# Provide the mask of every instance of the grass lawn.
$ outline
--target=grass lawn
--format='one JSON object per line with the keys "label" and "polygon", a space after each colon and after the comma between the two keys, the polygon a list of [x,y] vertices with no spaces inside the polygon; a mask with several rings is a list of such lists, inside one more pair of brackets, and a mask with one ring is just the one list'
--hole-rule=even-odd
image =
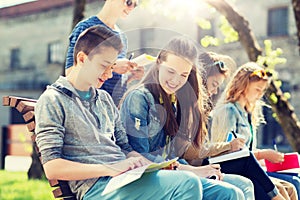
{"label": "grass lawn", "polygon": [[3,200],[54,200],[54,198],[52,194],[52,189],[49,184],[47,180],[28,180],[26,172],[10,172],[2,170],[0,170],[0,199]]}

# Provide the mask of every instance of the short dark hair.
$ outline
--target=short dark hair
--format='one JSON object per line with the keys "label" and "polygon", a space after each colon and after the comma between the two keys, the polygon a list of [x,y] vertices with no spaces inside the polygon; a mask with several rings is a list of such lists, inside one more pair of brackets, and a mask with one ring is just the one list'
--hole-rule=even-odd
{"label": "short dark hair", "polygon": [[123,46],[120,37],[117,33],[115,33],[110,29],[109,28],[102,25],[96,25],[98,26],[93,26],[87,29],[83,32],[79,36],[75,45],[74,54],[74,64],[76,65],[77,63],[76,58],[77,54],[81,51],[83,52],[90,57],[94,55],[100,51],[102,47],[112,47],[118,51],[119,52],[121,52]]}

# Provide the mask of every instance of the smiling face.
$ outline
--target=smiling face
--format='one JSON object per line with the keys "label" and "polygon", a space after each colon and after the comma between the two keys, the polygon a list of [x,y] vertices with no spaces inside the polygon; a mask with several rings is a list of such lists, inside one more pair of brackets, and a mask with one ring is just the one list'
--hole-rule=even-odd
{"label": "smiling face", "polygon": [[83,84],[88,88],[91,86],[93,86],[97,88],[101,87],[106,80],[112,77],[112,75],[113,65],[117,57],[118,53],[119,52],[112,47],[101,47],[100,50],[101,53],[97,53],[92,56],[86,56],[83,63],[82,72],[81,70],[82,78],[85,80]]}
{"label": "smiling face", "polygon": [[138,5],[139,1],[137,0],[117,0],[121,2],[119,3],[120,13],[120,18],[124,18],[123,19],[127,17],[136,6]]}
{"label": "smiling face", "polygon": [[248,103],[254,103],[258,100],[261,99],[265,92],[267,88],[268,84],[268,82],[264,80],[258,80],[260,81],[250,82],[244,93],[245,98],[247,99]]}
{"label": "smiling face", "polygon": [[213,95],[218,93],[218,88],[221,86],[225,79],[225,75],[220,73],[218,73],[212,76],[209,76],[207,79],[207,91],[209,96],[211,97]]}
{"label": "smiling face", "polygon": [[159,67],[159,83],[163,89],[167,94],[172,94],[176,92],[178,90],[187,82],[188,78],[189,75],[192,69],[192,64],[188,62],[184,59],[175,55],[171,54],[168,54],[167,57],[166,61],[162,62]]}

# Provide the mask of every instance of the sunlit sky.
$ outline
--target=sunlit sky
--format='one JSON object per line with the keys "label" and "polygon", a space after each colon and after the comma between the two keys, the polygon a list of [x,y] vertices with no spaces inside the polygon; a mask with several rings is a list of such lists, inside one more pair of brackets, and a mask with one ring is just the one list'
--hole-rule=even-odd
{"label": "sunlit sky", "polygon": [[36,1],[38,0],[0,0],[0,8],[8,7],[24,3]]}

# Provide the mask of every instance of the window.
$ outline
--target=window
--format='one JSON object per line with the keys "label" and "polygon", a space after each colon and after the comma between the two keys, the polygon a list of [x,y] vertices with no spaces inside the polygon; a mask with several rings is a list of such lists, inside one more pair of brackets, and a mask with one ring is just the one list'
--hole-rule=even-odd
{"label": "window", "polygon": [[278,8],[270,9],[268,12],[268,36],[284,36],[288,35],[288,8],[286,7],[280,7],[282,8]]}
{"label": "window", "polygon": [[10,65],[10,67],[12,70],[20,68],[21,65],[20,60],[20,50],[19,48],[15,48],[11,50]]}
{"label": "window", "polygon": [[59,64],[64,62],[64,56],[65,58],[62,48],[63,48],[61,43],[58,41],[54,41],[56,42],[49,43],[48,46],[48,63],[50,64],[54,63],[58,63]]}

